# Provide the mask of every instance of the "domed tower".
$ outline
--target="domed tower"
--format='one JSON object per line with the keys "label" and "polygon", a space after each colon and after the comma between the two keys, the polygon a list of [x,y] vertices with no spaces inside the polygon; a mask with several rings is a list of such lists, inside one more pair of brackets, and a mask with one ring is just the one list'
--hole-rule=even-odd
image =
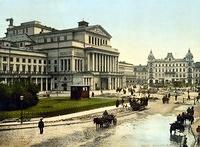
{"label": "domed tower", "polygon": [[151,49],[149,56],[148,54],[148,66],[147,64],[148,68],[148,80],[149,86],[152,86],[153,84],[153,62],[155,59],[154,55],[153,54]]}
{"label": "domed tower", "polygon": [[154,55],[153,54],[151,49],[149,56],[148,54],[148,61],[151,61],[155,59]]}
{"label": "domed tower", "polygon": [[187,64],[187,80],[188,84],[192,84],[192,83],[193,75],[192,77],[193,73],[192,75],[193,71],[193,55],[190,50],[191,49],[189,49],[184,59],[186,60]]}
{"label": "domed tower", "polygon": [[186,61],[193,61],[193,55],[190,50],[189,48],[188,52],[185,57]]}

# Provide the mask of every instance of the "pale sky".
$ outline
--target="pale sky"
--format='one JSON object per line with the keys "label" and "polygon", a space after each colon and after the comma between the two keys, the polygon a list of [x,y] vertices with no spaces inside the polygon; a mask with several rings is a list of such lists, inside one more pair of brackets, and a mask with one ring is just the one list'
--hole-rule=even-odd
{"label": "pale sky", "polygon": [[35,20],[41,21],[45,25],[59,29],[64,29],[77,27],[77,22],[83,19],[92,25],[99,24],[107,30],[112,36],[111,42],[113,47],[119,49],[120,53],[120,61],[125,61],[134,65],[147,63],[147,57],[151,49],[156,58],[165,58],[168,52],[172,52],[175,58],[183,58],[186,54],[189,47],[194,56],[194,61],[200,61],[200,0],[0,0],[0,37],[4,37],[8,23],[4,19],[12,17],[14,20],[14,25],[18,25],[23,22]]}

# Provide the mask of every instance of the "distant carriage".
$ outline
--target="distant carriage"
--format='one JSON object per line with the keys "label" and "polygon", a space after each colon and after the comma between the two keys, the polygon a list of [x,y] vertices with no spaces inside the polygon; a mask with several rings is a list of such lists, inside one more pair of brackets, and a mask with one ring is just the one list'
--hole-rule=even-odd
{"label": "distant carriage", "polygon": [[116,125],[117,123],[117,119],[115,115],[111,114],[106,116],[101,117],[97,117],[93,119],[93,121],[96,125],[96,129],[100,127],[101,128],[106,128],[110,126],[111,124]]}
{"label": "distant carriage", "polygon": [[148,104],[148,98],[142,97],[144,98],[137,98],[139,99],[136,98],[130,101],[130,105],[133,111],[140,111],[145,109],[145,108]]}

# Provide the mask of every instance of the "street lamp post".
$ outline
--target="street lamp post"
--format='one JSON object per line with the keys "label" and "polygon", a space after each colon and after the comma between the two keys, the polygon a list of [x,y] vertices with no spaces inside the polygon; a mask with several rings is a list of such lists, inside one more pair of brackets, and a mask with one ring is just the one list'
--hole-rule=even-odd
{"label": "street lamp post", "polygon": [[20,96],[20,100],[21,112],[21,116],[20,114],[21,120],[21,125],[23,122],[23,110],[22,105],[24,98],[24,96]]}

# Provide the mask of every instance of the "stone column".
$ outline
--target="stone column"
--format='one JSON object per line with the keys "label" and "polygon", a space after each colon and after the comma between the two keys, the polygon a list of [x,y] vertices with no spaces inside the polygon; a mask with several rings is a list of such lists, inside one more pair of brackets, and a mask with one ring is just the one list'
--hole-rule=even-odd
{"label": "stone column", "polygon": [[36,81],[36,86],[38,84],[38,80],[36,76],[35,83]]}
{"label": "stone column", "polygon": [[90,53],[88,53],[88,58],[87,56],[88,64],[87,62],[88,66],[88,71],[92,70],[90,68],[91,64],[90,66]]}
{"label": "stone column", "polygon": [[43,78],[41,78],[41,82],[40,85],[41,83],[40,87],[40,91],[43,91]]}
{"label": "stone column", "polygon": [[101,54],[99,54],[99,68],[100,68],[99,70],[101,73],[102,69],[102,61]]}
{"label": "stone column", "polygon": [[107,70],[107,66],[108,64],[107,61],[108,61],[107,58],[109,56],[105,55],[105,72],[109,71]]}
{"label": "stone column", "polygon": [[48,78],[46,78],[46,91],[48,91]]}
{"label": "stone column", "polygon": [[6,77],[5,79],[5,83],[8,84],[8,81]]}
{"label": "stone column", "polygon": [[98,71],[98,65],[99,67],[98,62],[98,54],[96,52],[95,56],[96,64],[95,63],[96,66],[95,71]]}
{"label": "stone column", "polygon": [[51,79],[51,85],[50,89],[53,90],[53,76]]}
{"label": "stone column", "polygon": [[94,53],[92,53],[92,71],[96,70],[95,69],[95,62]]}
{"label": "stone column", "polygon": [[110,72],[110,56],[108,56],[108,72]]}
{"label": "stone column", "polygon": [[75,71],[75,61],[74,57],[71,57],[71,71]]}
{"label": "stone column", "polygon": [[66,63],[65,67],[65,71],[69,70],[68,69],[68,59],[65,59],[65,65]]}
{"label": "stone column", "polygon": [[118,72],[119,66],[118,68],[119,64],[118,61],[118,57],[116,57],[116,72]]}
{"label": "stone column", "polygon": [[101,58],[101,64],[102,66],[101,71],[104,72],[104,55],[102,53]]}
{"label": "stone column", "polygon": [[117,79],[116,77],[114,81],[115,81],[114,85],[115,83],[115,90],[117,87]]}
{"label": "stone column", "polygon": [[112,87],[111,86],[112,82],[111,84],[111,77],[108,77],[108,90],[111,90]]}

